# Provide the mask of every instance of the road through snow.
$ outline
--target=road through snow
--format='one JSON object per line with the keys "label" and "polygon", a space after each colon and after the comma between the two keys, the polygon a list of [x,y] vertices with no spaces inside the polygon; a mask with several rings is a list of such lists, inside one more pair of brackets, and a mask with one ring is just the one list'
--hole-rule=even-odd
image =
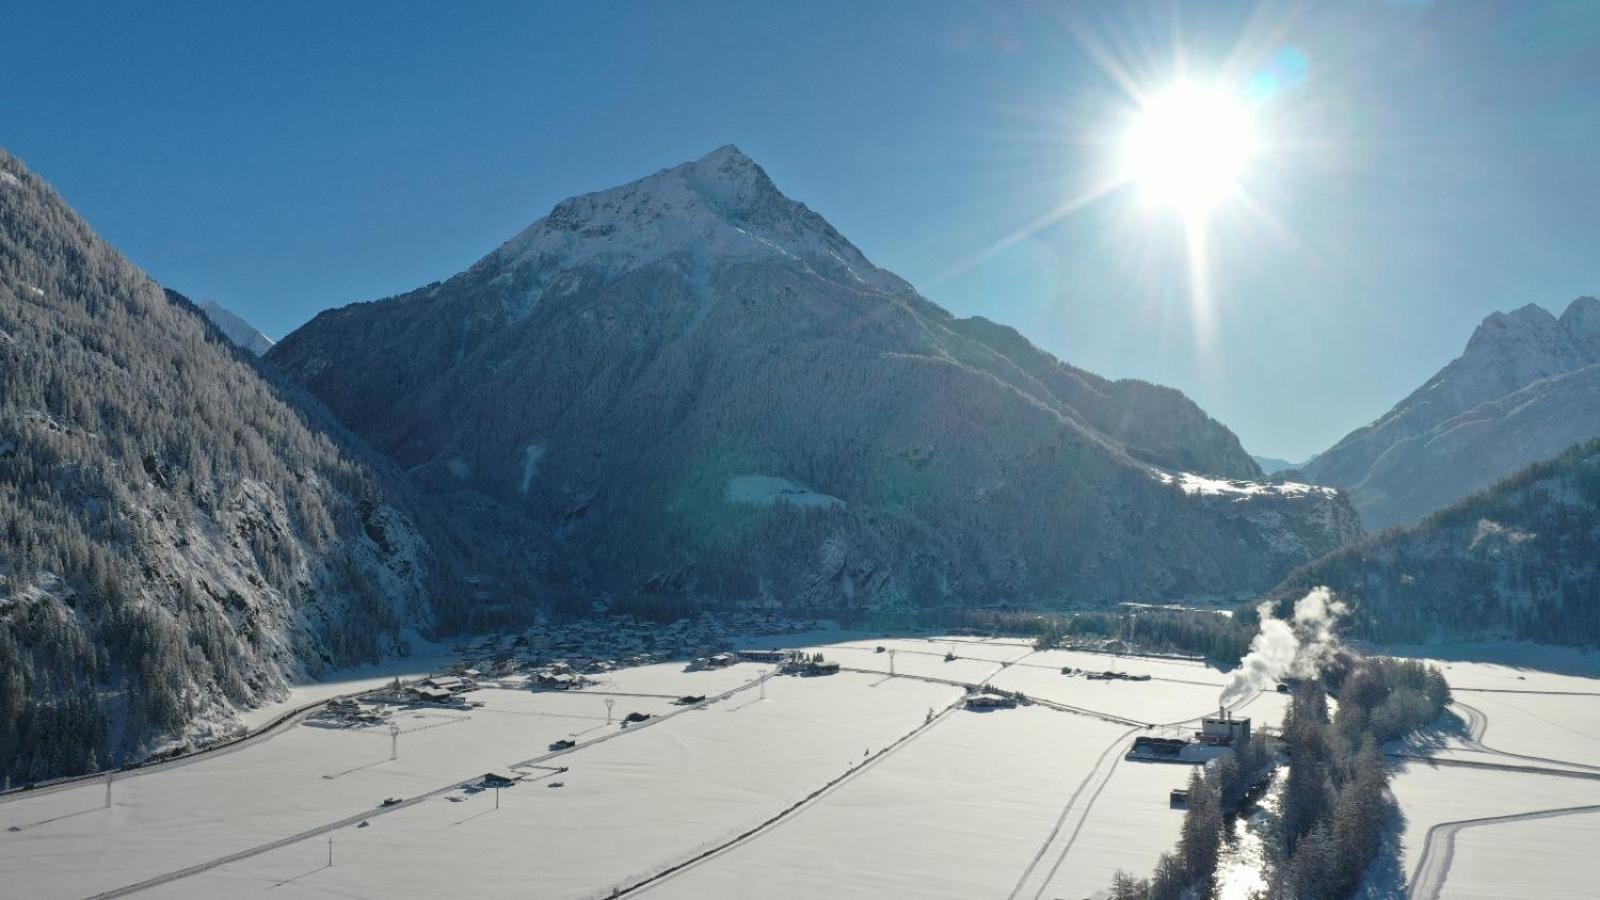
{"label": "road through snow", "polygon": [[1600,805],[1589,805],[1462,820],[1434,825],[1428,832],[1423,854],[1412,876],[1409,897],[1413,900],[1438,900],[1452,861],[1456,835],[1463,829],[1530,820],[1600,812]]}
{"label": "road through snow", "polygon": [[[362,811],[350,816],[246,849],[94,895],[89,900],[104,900],[131,895],[209,871],[224,865],[263,854],[380,816],[390,814],[462,788],[463,779],[459,779],[392,805]],[[595,738],[571,748],[551,752],[509,765],[513,768],[538,766],[550,760],[580,751],[619,737],[640,732],[687,712],[700,709],[760,685],[775,674],[777,670],[768,670],[755,679],[695,704],[648,719],[631,727]]]}

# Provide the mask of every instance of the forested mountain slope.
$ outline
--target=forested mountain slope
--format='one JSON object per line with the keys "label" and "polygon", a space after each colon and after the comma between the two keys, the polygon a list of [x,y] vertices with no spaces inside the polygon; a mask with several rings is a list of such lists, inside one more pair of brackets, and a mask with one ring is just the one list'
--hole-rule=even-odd
{"label": "forested mountain slope", "polygon": [[1393,529],[1336,552],[1296,571],[1272,593],[1276,599],[1292,599],[1314,585],[1327,585],[1356,600],[1357,612],[1350,622],[1364,637],[1397,642],[1447,638],[1516,637],[1563,644],[1600,644],[1600,439],[1575,446],[1554,458],[1527,467],[1487,489],[1430,516],[1417,525]]}
{"label": "forested mountain slope", "polygon": [[783,195],[749,157],[729,147],[625,186],[567,200],[464,273],[399,297],[327,311],[274,346],[267,359],[307,386],[344,422],[433,490],[471,488],[553,530],[588,561],[602,589],[624,596],[674,596],[815,607],[911,605],[1002,600],[1098,602],[1260,590],[1359,531],[1347,502],[1335,492],[1199,481],[1175,476],[1183,470],[1249,480],[1260,472],[1231,433],[1177,391],[1133,381],[1110,382],[1058,362],[1006,327],[978,319],[957,319],[872,262],[816,213]]}
{"label": "forested mountain slope", "polygon": [[1534,305],[1487,317],[1471,338],[1463,354],[1375,422],[1352,433],[1289,476],[1347,489],[1366,526],[1371,530],[1412,522],[1537,460],[1547,458],[1573,444],[1600,435],[1600,300],[1587,296],[1573,301],[1559,318]]}
{"label": "forested mountain slope", "polygon": [[173,298],[94,234],[40,178],[0,150],[0,774],[17,781],[85,771],[145,752],[201,723],[221,723],[231,709],[275,696],[288,675],[369,660],[400,649],[399,632],[431,620],[425,585],[435,573],[433,554],[395,492],[315,405],[270,382],[188,303]]}

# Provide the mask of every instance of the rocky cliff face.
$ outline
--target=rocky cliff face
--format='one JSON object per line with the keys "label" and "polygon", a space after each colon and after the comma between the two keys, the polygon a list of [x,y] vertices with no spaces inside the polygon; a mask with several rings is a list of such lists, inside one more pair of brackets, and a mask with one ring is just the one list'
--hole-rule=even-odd
{"label": "rocky cliff face", "polygon": [[1473,335],[1464,353],[1381,418],[1351,434],[1291,475],[1347,489],[1369,530],[1410,523],[1526,465],[1600,433],[1600,300],[1587,297],[1574,300],[1559,319],[1536,305],[1488,316]]}
{"label": "rocky cliff face", "polygon": [[866,258],[816,213],[782,195],[756,163],[731,147],[623,187],[570,199],[461,275],[399,297],[328,311],[280,342],[267,359],[307,386],[339,417],[433,490],[473,490],[515,508],[586,558],[600,587],[620,594],[663,593],[774,604],[847,605],[937,604],[950,598],[1096,602],[1193,594],[1231,595],[1265,587],[1290,567],[1336,546],[1352,533],[1354,516],[1335,492],[1246,491],[1224,499],[1185,492],[1176,482],[1184,471],[1249,480],[1260,473],[1233,435],[1176,391],[1133,381],[1111,382],[1065,365],[1033,347],[1015,331],[978,319],[957,319]]}
{"label": "rocky cliff face", "polygon": [[1290,600],[1314,585],[1330,585],[1353,601],[1357,611],[1350,623],[1361,635],[1385,641],[1512,637],[1564,644],[1592,645],[1600,640],[1600,441],[1589,441],[1527,468],[1414,524],[1354,543],[1293,573],[1271,595]]}
{"label": "rocky cliff face", "polygon": [[231,710],[280,695],[286,678],[402,651],[401,632],[430,622],[427,590],[435,557],[379,457],[353,444],[311,398],[267,379],[186,304],[175,300],[102,241],[42,181],[0,150],[0,774],[23,780],[90,770],[225,723]]}

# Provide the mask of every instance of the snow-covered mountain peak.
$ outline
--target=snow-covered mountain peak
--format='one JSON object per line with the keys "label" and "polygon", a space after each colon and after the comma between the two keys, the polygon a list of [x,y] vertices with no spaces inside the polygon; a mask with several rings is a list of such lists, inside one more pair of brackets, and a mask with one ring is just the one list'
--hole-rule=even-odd
{"label": "snow-covered mountain peak", "polygon": [[[877,292],[907,292],[911,288],[896,276],[877,268],[820,216],[781,193],[761,167],[734,146],[725,145],[700,158],[616,188],[580,195],[558,203],[550,213],[504,245],[486,261],[500,268],[529,268],[546,275],[583,268],[598,269],[604,277],[671,258],[699,278],[712,266],[772,259],[801,263],[822,276]],[[532,282],[541,292],[552,279],[537,276]]]}
{"label": "snow-covered mountain peak", "polygon": [[1530,303],[1509,312],[1496,311],[1487,316],[1474,332],[1465,351],[1469,355],[1495,345],[1532,341],[1547,340],[1560,333],[1560,324],[1556,317],[1540,306]]}
{"label": "snow-covered mountain peak", "polygon": [[276,343],[244,319],[212,299],[204,299],[198,305],[204,313],[225,335],[235,345],[257,356],[262,356]]}
{"label": "snow-covered mountain peak", "polygon": [[1586,349],[1592,361],[1600,362],[1600,300],[1594,297],[1586,296],[1573,300],[1560,317],[1560,323],[1575,340]]}

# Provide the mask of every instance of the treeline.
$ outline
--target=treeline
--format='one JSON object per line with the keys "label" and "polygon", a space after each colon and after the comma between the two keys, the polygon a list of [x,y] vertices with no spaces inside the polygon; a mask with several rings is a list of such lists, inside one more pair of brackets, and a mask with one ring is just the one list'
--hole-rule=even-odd
{"label": "treeline", "polygon": [[1274,895],[1291,900],[1336,900],[1352,895],[1379,852],[1383,831],[1393,811],[1393,799],[1388,790],[1389,771],[1378,745],[1435,722],[1450,699],[1448,686],[1438,671],[1415,661],[1362,658],[1345,670],[1336,667],[1328,679],[1338,691],[1338,711],[1330,720],[1322,683],[1311,680],[1296,696],[1284,726],[1285,748],[1291,760],[1277,836],[1279,854],[1274,879]]}
{"label": "treeline", "polygon": [[1249,745],[1236,752],[1222,755],[1212,764],[1192,770],[1187,789],[1187,805],[1176,850],[1160,855],[1150,878],[1141,879],[1121,871],[1115,874],[1110,890],[1111,900],[1181,900],[1186,896],[1209,897],[1212,893],[1226,826],[1225,819],[1272,771],[1275,761],[1264,734],[1255,734]]}
{"label": "treeline", "polygon": [[1248,651],[1254,629],[1253,620],[1211,611],[1150,608],[1139,608],[1130,610],[1087,612],[1066,614],[1017,613],[1009,615],[993,615],[988,618],[998,626],[1011,621],[1021,632],[1033,635],[1039,647],[1051,647],[1070,639],[1099,639],[1121,642],[1130,648],[1149,652],[1200,655],[1223,666],[1236,665]]}
{"label": "treeline", "polygon": [[[1448,687],[1439,671],[1413,661],[1345,657],[1324,675],[1338,693],[1338,712],[1330,718],[1323,680],[1305,681],[1297,691],[1283,723],[1283,752],[1290,763],[1282,791],[1281,813],[1268,837],[1271,896],[1283,900],[1338,900],[1351,896],[1380,852],[1384,829],[1394,810],[1388,787],[1389,771],[1379,747],[1383,741],[1399,738],[1436,720],[1450,700]],[[1255,774],[1271,764],[1260,734],[1243,754],[1227,754],[1191,777],[1188,807],[1176,852],[1161,855],[1148,880],[1118,872],[1111,887],[1112,900],[1178,900],[1184,896],[1213,897],[1225,809],[1243,797]]]}

